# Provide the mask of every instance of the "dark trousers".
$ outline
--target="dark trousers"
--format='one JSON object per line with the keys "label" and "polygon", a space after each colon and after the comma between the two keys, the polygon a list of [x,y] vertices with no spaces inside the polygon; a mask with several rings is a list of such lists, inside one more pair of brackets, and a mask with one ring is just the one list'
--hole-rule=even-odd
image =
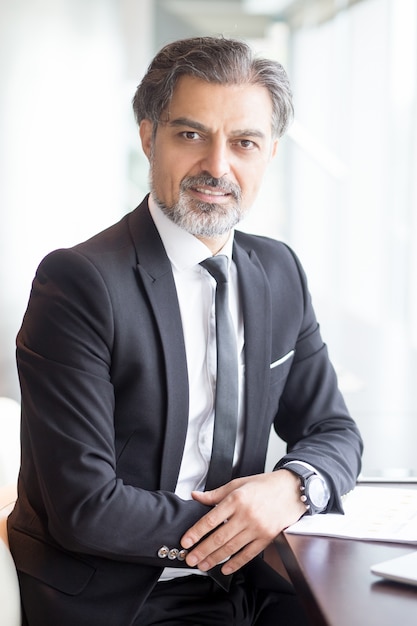
{"label": "dark trousers", "polygon": [[136,621],[134,626],[151,626],[155,625],[174,626],[183,626],[187,624],[195,626],[308,626],[308,621],[295,593],[289,584],[274,573],[280,580],[279,591],[255,588],[241,572],[234,575],[230,590],[227,592],[220,588],[214,581],[207,577],[193,575],[158,583],[144,605]]}

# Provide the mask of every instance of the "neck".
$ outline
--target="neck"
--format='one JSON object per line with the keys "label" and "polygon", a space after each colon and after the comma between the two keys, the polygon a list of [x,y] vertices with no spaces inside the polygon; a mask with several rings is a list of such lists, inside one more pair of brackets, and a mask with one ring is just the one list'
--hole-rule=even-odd
{"label": "neck", "polygon": [[209,248],[213,255],[216,255],[224,246],[228,240],[230,236],[230,231],[222,235],[217,237],[209,238],[197,235],[196,236],[199,240]]}

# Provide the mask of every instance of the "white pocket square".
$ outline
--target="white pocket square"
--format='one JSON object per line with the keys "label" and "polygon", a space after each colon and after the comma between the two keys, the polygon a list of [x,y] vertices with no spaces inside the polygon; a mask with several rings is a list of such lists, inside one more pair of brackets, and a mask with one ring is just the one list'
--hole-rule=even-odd
{"label": "white pocket square", "polygon": [[295,351],[293,350],[292,350],[279,359],[270,364],[270,369],[272,369],[282,364],[293,356]]}

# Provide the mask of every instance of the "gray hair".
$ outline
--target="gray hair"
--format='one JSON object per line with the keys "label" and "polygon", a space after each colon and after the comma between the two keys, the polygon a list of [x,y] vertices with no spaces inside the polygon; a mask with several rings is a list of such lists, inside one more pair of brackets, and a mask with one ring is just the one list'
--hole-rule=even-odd
{"label": "gray hair", "polygon": [[220,37],[198,37],[176,41],[167,45],[155,56],[137,89],[133,101],[133,109],[138,125],[144,119],[150,119],[156,127],[172,98],[177,81],[182,76],[191,76],[210,83],[223,84],[250,84],[264,86],[268,91],[272,101],[272,132],[275,137],[280,137],[287,130],[293,115],[292,94],[287,74],[281,64],[272,60],[255,57],[249,46],[245,43],[237,40]]}

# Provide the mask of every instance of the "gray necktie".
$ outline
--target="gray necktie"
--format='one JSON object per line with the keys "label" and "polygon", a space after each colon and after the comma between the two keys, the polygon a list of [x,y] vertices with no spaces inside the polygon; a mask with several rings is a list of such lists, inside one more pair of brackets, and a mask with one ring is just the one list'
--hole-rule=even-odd
{"label": "gray necktie", "polygon": [[[232,476],[233,459],[237,430],[238,398],[238,371],[236,337],[228,302],[228,258],[224,255],[211,257],[200,263],[215,279],[217,284],[215,302],[216,322],[217,368],[216,383],[215,414],[212,453],[206,483],[206,490],[213,489],[228,482]],[[221,565],[217,565],[207,573],[225,590],[229,590],[232,576],[225,576],[221,571]]]}
{"label": "gray necktie", "polygon": [[213,489],[228,482],[231,478],[234,452],[237,430],[238,398],[238,371],[236,337],[228,303],[228,258],[224,255],[211,257],[200,263],[215,279],[217,283],[215,300],[216,320],[217,366],[215,407],[215,416],[212,453],[206,483],[206,490]]}

